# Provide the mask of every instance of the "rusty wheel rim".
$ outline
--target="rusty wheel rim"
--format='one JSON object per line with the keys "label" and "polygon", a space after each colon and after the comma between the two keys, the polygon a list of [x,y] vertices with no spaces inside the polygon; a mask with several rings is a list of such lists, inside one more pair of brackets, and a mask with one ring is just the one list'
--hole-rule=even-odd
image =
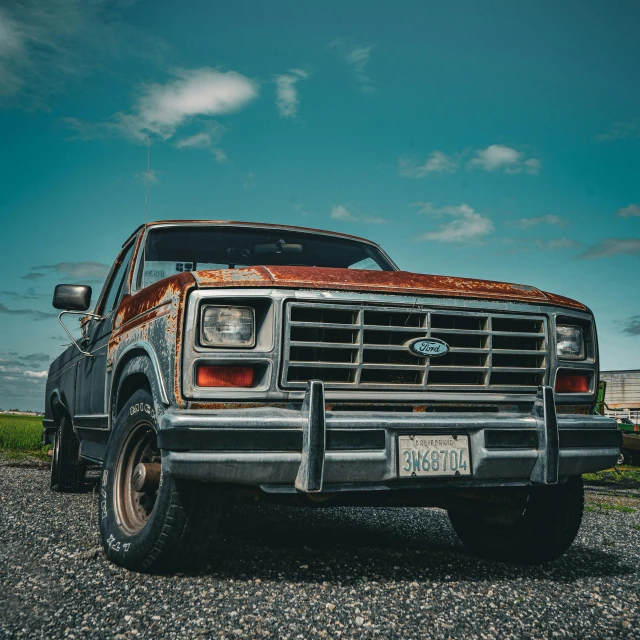
{"label": "rusty wheel rim", "polygon": [[[122,449],[115,468],[114,499],[118,525],[128,536],[135,536],[143,530],[151,517],[157,498],[159,487],[160,451],[157,447],[156,431],[149,422],[141,422],[135,426],[127,438]],[[140,486],[139,477],[139,469],[144,467],[158,469],[158,482],[147,482],[144,486]]]}

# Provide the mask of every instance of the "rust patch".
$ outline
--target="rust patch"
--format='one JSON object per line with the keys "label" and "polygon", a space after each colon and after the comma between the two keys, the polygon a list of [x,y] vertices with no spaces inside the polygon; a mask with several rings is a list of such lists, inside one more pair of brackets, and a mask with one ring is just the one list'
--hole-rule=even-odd
{"label": "rust patch", "polygon": [[123,332],[127,332],[141,325],[146,324],[158,318],[168,314],[169,312],[168,308],[163,305],[162,306],[154,308],[131,320],[124,325],[121,326],[120,329],[112,334],[112,340],[117,339],[121,336]]}
{"label": "rust patch", "polygon": [[271,285],[271,279],[269,275],[263,267],[249,267],[237,269],[225,269],[195,272],[194,275],[199,286],[208,287],[229,285],[230,286],[255,285],[260,284]]}
{"label": "rust patch", "polygon": [[586,405],[557,405],[556,408],[557,413],[565,414],[586,415],[590,414],[590,406]]}
{"label": "rust patch", "polygon": [[239,269],[194,272],[198,285],[202,287],[246,286],[268,286],[282,288],[320,289],[390,293],[400,293],[405,295],[459,297],[550,304],[584,310],[585,306],[575,300],[547,293],[530,286],[485,280],[400,272],[369,271],[329,268],[283,266],[259,266]]}
{"label": "rust patch", "polygon": [[164,349],[173,354],[173,388],[175,401],[180,406],[185,406],[180,392],[182,324],[186,297],[189,291],[196,284],[192,273],[183,272],[157,282],[133,295],[124,296],[116,313],[114,321],[114,332],[108,346],[108,360],[113,362],[115,353],[122,346],[138,340],[148,341],[150,324],[161,317],[167,316]]}
{"label": "rust patch", "polygon": [[232,402],[223,403],[207,402],[189,402],[189,409],[202,410],[217,410],[240,409],[246,409],[267,407],[276,408],[286,408],[288,404],[282,403],[271,403],[249,402],[242,403]]}
{"label": "rust patch", "polygon": [[175,297],[180,295],[186,286],[193,283],[193,276],[188,272],[183,272],[156,282],[133,295],[125,295],[118,308],[114,322],[114,331],[130,321],[163,304],[172,302]]}

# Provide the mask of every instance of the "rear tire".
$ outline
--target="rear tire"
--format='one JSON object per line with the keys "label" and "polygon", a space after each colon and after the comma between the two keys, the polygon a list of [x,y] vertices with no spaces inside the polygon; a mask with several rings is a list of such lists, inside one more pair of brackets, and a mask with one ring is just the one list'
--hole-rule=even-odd
{"label": "rear tire", "polygon": [[622,449],[617,460],[616,466],[620,466],[625,465],[631,466],[633,463],[633,459],[629,452]]}
{"label": "rear tire", "polygon": [[[101,537],[106,555],[113,563],[131,570],[151,573],[182,570],[192,567],[207,551],[220,518],[222,507],[221,501],[210,486],[200,483],[181,481],[163,473],[161,455],[156,443],[157,424],[153,400],[148,390],[139,390],[133,395],[120,412],[108,443],[99,486],[98,507]],[[148,480],[140,487],[141,470],[146,470]]]}
{"label": "rear tire", "polygon": [[71,421],[66,415],[60,419],[60,424],[55,436],[51,470],[50,488],[54,491],[64,493],[76,493],[84,490],[86,473],[86,463],[79,459],[79,453],[80,443],[73,430]]}
{"label": "rear tire", "polygon": [[581,477],[571,477],[565,484],[548,487],[536,487],[519,494],[515,506],[505,507],[488,506],[476,511],[449,510],[449,517],[453,528],[463,544],[474,554],[487,559],[518,564],[537,564],[551,561],[563,555],[574,541],[580,527],[584,508],[584,489]]}

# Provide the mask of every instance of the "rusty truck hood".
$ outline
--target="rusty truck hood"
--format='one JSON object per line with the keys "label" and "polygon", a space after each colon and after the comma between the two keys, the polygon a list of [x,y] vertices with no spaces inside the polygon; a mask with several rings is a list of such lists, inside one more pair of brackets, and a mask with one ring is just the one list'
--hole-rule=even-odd
{"label": "rusty truck hood", "polygon": [[584,310],[586,306],[574,300],[542,291],[531,286],[475,279],[422,274],[400,271],[393,272],[330,268],[287,266],[258,266],[245,268],[203,271],[193,273],[199,288],[240,287],[266,287],[388,293],[398,293],[410,295],[484,299],[548,304]]}

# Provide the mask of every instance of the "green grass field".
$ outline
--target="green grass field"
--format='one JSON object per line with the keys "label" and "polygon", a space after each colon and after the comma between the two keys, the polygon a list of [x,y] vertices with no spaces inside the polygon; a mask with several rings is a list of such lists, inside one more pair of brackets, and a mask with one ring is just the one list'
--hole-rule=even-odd
{"label": "green grass field", "polygon": [[47,458],[46,453],[48,446],[43,448],[41,444],[42,424],[42,417],[2,414],[0,414],[0,453],[21,457],[27,455],[33,455],[40,458]]}

